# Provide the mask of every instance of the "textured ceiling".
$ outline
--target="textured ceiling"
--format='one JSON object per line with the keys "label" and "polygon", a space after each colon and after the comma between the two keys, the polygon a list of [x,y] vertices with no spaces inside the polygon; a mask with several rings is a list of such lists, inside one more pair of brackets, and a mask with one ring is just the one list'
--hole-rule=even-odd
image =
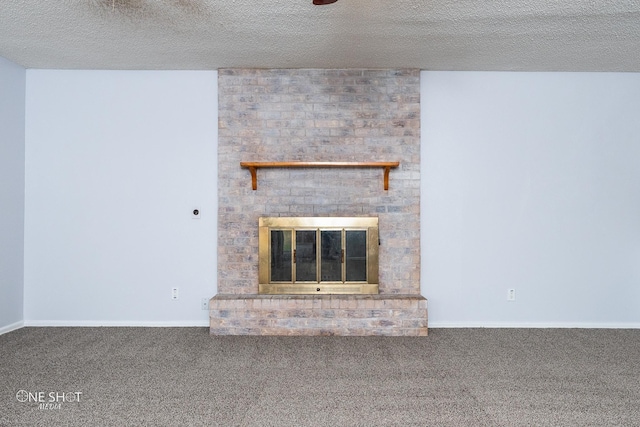
{"label": "textured ceiling", "polygon": [[628,71],[640,72],[640,0],[582,0],[578,1],[532,0],[341,0],[332,5],[314,6],[309,0],[0,0],[0,55],[28,68],[95,69],[211,69],[237,67],[268,68],[415,68],[431,70]]}

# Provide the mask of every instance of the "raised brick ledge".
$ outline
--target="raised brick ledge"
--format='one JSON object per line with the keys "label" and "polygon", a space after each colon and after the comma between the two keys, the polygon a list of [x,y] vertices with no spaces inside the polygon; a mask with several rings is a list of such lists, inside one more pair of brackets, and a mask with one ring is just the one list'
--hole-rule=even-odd
{"label": "raised brick ledge", "polygon": [[210,300],[210,335],[349,335],[354,336],[377,335],[400,336],[426,336],[428,332],[427,311],[427,300],[420,295],[288,295],[218,294]]}

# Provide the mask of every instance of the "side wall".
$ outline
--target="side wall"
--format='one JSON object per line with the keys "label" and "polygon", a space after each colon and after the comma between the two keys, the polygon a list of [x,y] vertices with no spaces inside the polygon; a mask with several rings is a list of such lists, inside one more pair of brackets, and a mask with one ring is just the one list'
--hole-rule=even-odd
{"label": "side wall", "polygon": [[[201,298],[211,298],[216,292],[217,153],[217,73],[210,71],[81,71],[27,70],[25,264],[25,324],[30,325],[208,325],[208,312],[201,309]],[[179,287],[179,300],[171,300],[172,287]],[[201,219],[191,219],[193,208],[201,209]]]}
{"label": "side wall", "polygon": [[[379,271],[380,294],[419,294],[419,265],[420,129],[419,70],[311,70],[219,70],[220,99],[219,160],[220,175],[219,200],[219,291],[230,294],[255,294],[258,290],[258,217],[265,216],[378,216],[381,245]],[[249,170],[240,168],[240,161],[293,161],[400,161],[400,167],[391,171],[389,191],[383,190],[383,169],[259,169],[257,191],[252,190]]]}
{"label": "side wall", "polygon": [[[430,326],[563,326],[640,327],[640,119],[640,74],[422,72],[422,294],[429,299]],[[507,289],[516,289],[516,302],[507,302]]]}
{"label": "side wall", "polygon": [[24,193],[25,171],[25,89],[26,73],[25,69],[5,59],[0,57],[0,333],[21,327],[23,322],[23,300],[24,266],[23,256],[24,240]]}

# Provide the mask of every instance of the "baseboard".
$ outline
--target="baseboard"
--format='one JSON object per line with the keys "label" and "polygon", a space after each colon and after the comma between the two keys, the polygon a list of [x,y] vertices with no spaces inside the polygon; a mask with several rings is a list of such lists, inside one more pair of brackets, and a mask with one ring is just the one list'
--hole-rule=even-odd
{"label": "baseboard", "polygon": [[429,321],[429,328],[493,328],[497,329],[502,328],[516,328],[547,329],[552,328],[565,329],[569,328],[584,329],[640,329],[640,323],[631,322],[627,323],[604,323],[582,322],[560,322],[556,323],[538,322],[505,323],[497,322],[445,322]]}
{"label": "baseboard", "polygon": [[[193,321],[80,321],[58,320],[27,320],[19,322],[0,328],[0,335],[23,327],[210,327],[209,320]],[[564,329],[568,328],[587,329],[640,329],[640,323],[598,323],[576,322],[559,323],[531,322],[523,323],[473,322],[445,322],[429,321],[429,328],[493,328],[497,329],[502,328],[527,328],[536,329],[553,328]]]}
{"label": "baseboard", "polygon": [[21,321],[1,327],[0,328],[0,335],[19,329],[25,326],[24,321]]}
{"label": "baseboard", "polygon": [[117,321],[105,320],[101,321],[61,320],[25,320],[23,326],[30,327],[166,327],[209,327],[209,320],[191,321]]}

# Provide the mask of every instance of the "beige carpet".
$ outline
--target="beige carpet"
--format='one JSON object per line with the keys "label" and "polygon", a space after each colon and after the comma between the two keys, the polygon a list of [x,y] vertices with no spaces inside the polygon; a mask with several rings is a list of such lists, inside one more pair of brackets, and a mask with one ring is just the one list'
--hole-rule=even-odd
{"label": "beige carpet", "polygon": [[25,328],[0,336],[0,426],[402,426],[640,426],[640,330],[528,329],[432,329],[426,338],[341,337],[210,337],[206,328]]}

